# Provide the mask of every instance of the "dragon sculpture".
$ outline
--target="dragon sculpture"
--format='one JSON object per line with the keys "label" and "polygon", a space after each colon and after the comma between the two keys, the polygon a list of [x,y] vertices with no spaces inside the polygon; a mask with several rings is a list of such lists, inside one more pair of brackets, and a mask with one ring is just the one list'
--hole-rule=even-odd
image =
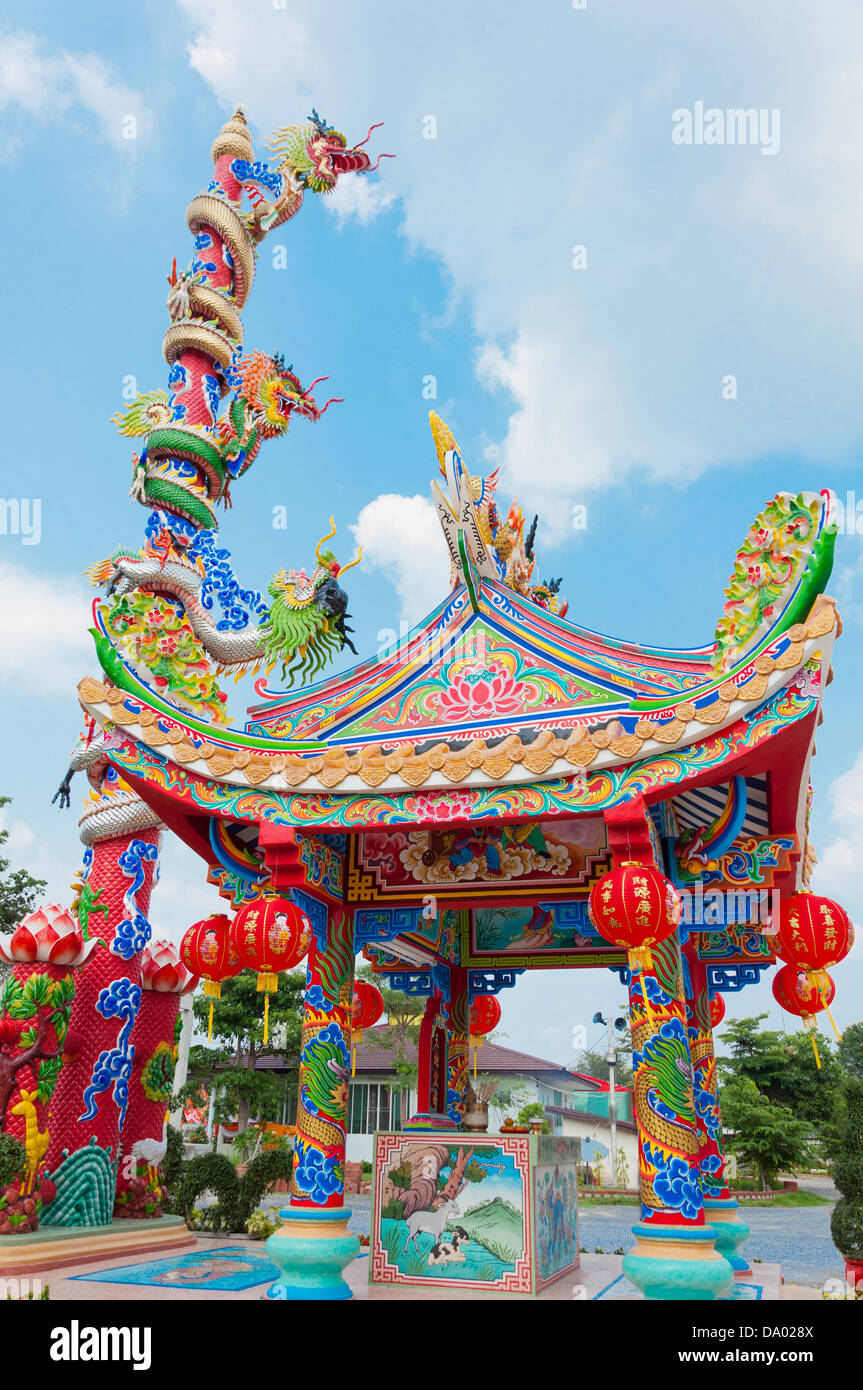
{"label": "dragon sculpture", "polygon": [[134,455],[130,496],[150,510],[142,549],[120,549],[87,572],[94,584],[106,586],[105,600],[96,605],[94,636],[101,664],[113,681],[127,687],[140,676],[168,698],[223,725],[226,699],[215,676],[279,666],[289,684],[314,678],[344,646],[351,647],[347,594],[338,580],[362,555],[343,567],[323,543],[335,534],[335,523],[317,548],[313,570],[280,569],[269,584],[269,599],[238,585],[227,550],[217,548],[217,506],[231,507],[231,487],[255,462],[263,442],[284,436],[294,416],[316,423],[340,396],[319,405],[312,393],[324,376],[305,388],[282,354],[243,350],[242,310],[254,280],[256,249],[265,235],[298,212],[306,192],[329,194],[343,174],[376,169],[363,148],[375,127],[354,147],[314,111],[307,122],[277,130],[269,142],[273,165],[256,160],[243,112],[238,109],[211,147],[215,173],[207,189],[191,200],[185,216],[194,240],[194,255],[184,271],[172,265],[167,303],[170,320],[162,350],[168,366],[168,386],[137,394],[111,417],[122,435],[142,442]]}

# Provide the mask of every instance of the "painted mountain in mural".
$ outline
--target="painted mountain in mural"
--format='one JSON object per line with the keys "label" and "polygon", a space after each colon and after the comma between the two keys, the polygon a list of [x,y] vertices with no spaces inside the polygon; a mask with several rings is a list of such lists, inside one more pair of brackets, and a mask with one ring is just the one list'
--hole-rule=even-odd
{"label": "painted mountain in mural", "polygon": [[461,1225],[467,1231],[470,1238],[480,1243],[503,1259],[514,1260],[522,1254],[522,1216],[499,1197],[475,1208],[452,1221],[451,1226]]}

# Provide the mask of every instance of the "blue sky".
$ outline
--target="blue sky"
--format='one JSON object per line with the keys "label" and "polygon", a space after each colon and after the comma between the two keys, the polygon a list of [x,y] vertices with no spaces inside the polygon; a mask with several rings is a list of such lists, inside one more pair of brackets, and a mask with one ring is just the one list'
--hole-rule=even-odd
{"label": "blue sky", "polygon": [[[694,646],[711,639],[734,552],[756,513],[778,488],[863,492],[858,378],[863,332],[863,143],[859,140],[863,14],[840,0],[817,9],[802,0],[650,5],[542,0],[527,11],[508,0],[416,5],[197,0],[118,5],[37,3],[0,7],[0,170],[5,186],[6,403],[0,497],[41,499],[41,542],[0,534],[2,774],[12,850],[64,899],[80,858],[74,815],[48,806],[80,724],[74,684],[93,664],[85,631],[91,593],[80,571],[141,534],[144,512],[127,499],[130,448],[109,423],[129,374],[145,389],[164,384],[165,274],[189,255],[184,207],[209,179],[209,143],[238,100],[244,104],[260,155],[270,129],[304,118],[313,105],[355,141],[378,119],[372,148],[397,154],[368,179],[345,180],[332,200],[312,200],[265,244],[245,321],[246,344],[283,351],[305,381],[329,371],[327,390],[346,399],[315,426],[297,422],[240,483],[220,533],[244,582],[260,589],[280,565],[308,564],[333,512],[343,559],[361,538],[367,558],[349,577],[358,648],[374,651],[380,631],[420,617],[445,591],[448,567],[427,497],[436,462],[426,417],[431,404],[449,421],[474,472],[501,466],[503,495],[541,512],[539,547],[543,571],[562,575],[575,620],[615,636]],[[863,733],[858,731],[863,535],[841,536],[832,586],[845,621],[814,765],[817,884],[863,918],[856,866],[863,854]],[[536,973],[502,998],[509,1045],[567,1061],[572,1029],[622,1001],[614,976]],[[674,144],[672,112],[696,104],[779,111],[779,147]],[[216,903],[190,853],[169,844],[152,916],[156,929],[175,936]],[[860,1017],[860,949],[836,974],[839,1024]],[[773,1007],[767,985],[728,1000],[731,1015]],[[588,528],[576,533],[569,521],[574,503],[587,505]],[[289,507],[289,530],[272,529],[273,507]],[[287,269],[273,268],[271,242],[286,247]],[[737,377],[737,399],[722,398],[725,376]],[[573,247],[586,247],[586,268],[573,268]],[[423,398],[427,377],[436,377],[437,399]],[[230,706],[242,716],[242,686]]]}

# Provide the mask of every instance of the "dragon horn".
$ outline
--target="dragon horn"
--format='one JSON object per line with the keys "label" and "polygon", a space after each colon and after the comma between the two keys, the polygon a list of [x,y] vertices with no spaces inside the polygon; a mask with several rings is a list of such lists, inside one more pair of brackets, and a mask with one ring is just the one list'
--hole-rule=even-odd
{"label": "dragon horn", "polygon": [[343,576],[347,571],[360,563],[362,558],[363,551],[362,546],[360,546],[354,559],[346,565],[341,568],[339,572],[339,577]]}
{"label": "dragon horn", "polygon": [[363,141],[360,142],[353,148],[358,149],[363,147],[368,141],[373,130],[380,127],[385,123],[379,122],[370,126],[367,134]]}
{"label": "dragon horn", "polygon": [[336,535],[336,528],[334,516],[330,516],[330,525],[332,529],[320,539],[316,547],[316,558],[320,563],[321,559],[320,550],[325,541]]}
{"label": "dragon horn", "polygon": [[320,410],[318,418],[324,414],[328,408],[330,404],[337,403],[343,403],[345,398],[330,398]]}

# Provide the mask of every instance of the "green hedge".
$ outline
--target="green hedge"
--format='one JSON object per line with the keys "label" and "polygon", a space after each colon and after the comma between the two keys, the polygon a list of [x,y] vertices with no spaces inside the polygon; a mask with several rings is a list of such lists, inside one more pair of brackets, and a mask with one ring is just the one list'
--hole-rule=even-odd
{"label": "green hedge", "polygon": [[238,1178],[234,1165],[225,1155],[212,1153],[183,1161],[171,1188],[168,1205],[171,1212],[187,1217],[194,1208],[200,1194],[206,1191],[215,1191],[218,1200],[214,1215],[213,1229],[229,1232],[245,1232],[247,1220],[258,1206],[263,1195],[280,1179],[289,1180],[292,1174],[293,1154],[282,1150],[266,1150],[249,1164],[242,1178]]}

